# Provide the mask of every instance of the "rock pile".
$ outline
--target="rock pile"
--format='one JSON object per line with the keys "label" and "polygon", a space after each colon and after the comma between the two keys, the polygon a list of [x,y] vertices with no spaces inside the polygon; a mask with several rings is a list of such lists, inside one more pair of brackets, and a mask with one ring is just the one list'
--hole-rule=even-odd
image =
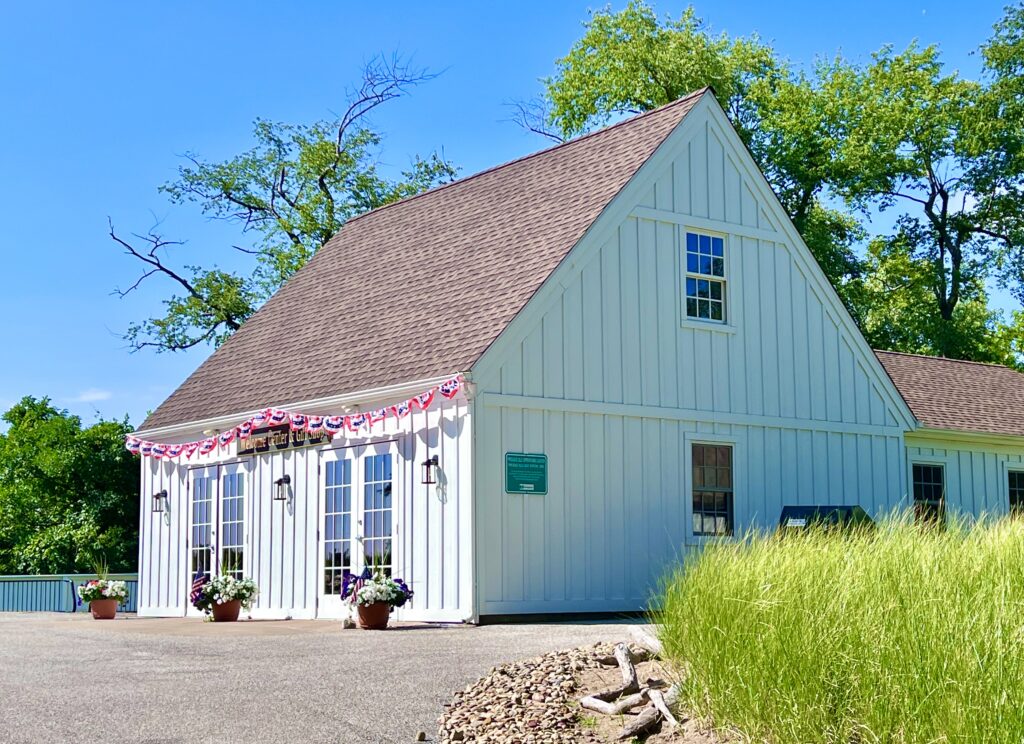
{"label": "rock pile", "polygon": [[442,744],[469,742],[476,744],[583,744],[601,741],[593,732],[579,727],[578,675],[582,670],[600,667],[597,659],[613,654],[613,644],[597,644],[593,646],[546,654],[539,657],[493,668],[490,673],[457,694],[440,719],[438,741]]}

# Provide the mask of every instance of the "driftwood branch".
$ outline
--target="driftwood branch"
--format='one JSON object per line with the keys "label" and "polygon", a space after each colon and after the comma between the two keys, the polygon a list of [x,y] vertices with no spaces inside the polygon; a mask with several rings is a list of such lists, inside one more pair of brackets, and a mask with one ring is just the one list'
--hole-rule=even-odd
{"label": "driftwood branch", "polygon": [[637,671],[631,658],[628,647],[623,643],[618,643],[615,648],[614,653],[619,665],[623,681],[623,686],[620,695],[632,694],[639,691],[639,684]]}
{"label": "driftwood branch", "polygon": [[580,700],[580,707],[607,715],[621,715],[630,709],[648,701],[648,690],[621,697],[613,702],[603,699],[598,695],[586,696]]}
{"label": "driftwood branch", "polygon": [[664,652],[663,645],[659,639],[642,626],[630,626],[630,634],[633,641],[638,645],[648,650],[653,656],[658,657],[662,656]]}
{"label": "driftwood branch", "polygon": [[666,721],[673,727],[678,727],[679,723],[670,710],[668,697],[672,696],[673,703],[678,697],[678,690],[673,686],[667,693],[663,693],[659,690],[655,689],[648,690],[648,697],[652,705],[659,711]]}
{"label": "driftwood branch", "polygon": [[[637,716],[626,724],[620,732],[617,738],[621,740],[627,740],[645,733],[655,726],[663,717],[663,711],[652,701],[651,705],[646,708]],[[676,702],[678,698],[678,691],[674,686],[664,696],[662,702],[667,712],[668,707]],[[676,726],[675,717],[668,719]]]}
{"label": "driftwood branch", "polygon": [[647,733],[662,721],[674,728],[680,724],[670,709],[679,698],[679,688],[674,685],[663,692],[665,681],[649,677],[641,687],[635,665],[638,659],[645,661],[662,653],[662,645],[656,637],[643,628],[635,627],[630,630],[634,640],[644,651],[634,652],[624,643],[617,643],[612,656],[598,657],[598,661],[605,665],[617,664],[622,674],[622,684],[584,697],[580,701],[580,707],[606,715],[622,715],[640,706],[644,706],[640,712],[623,727],[618,736],[619,741]]}

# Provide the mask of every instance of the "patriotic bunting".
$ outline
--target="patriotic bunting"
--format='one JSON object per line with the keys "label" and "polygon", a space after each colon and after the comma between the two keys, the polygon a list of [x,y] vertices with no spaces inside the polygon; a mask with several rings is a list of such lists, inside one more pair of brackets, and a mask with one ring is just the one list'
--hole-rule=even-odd
{"label": "patriotic bunting", "polygon": [[126,436],[125,445],[129,453],[156,458],[176,459],[183,455],[188,460],[197,452],[201,455],[208,455],[219,447],[227,447],[236,439],[240,441],[248,439],[256,429],[287,424],[291,431],[303,431],[313,434],[325,431],[332,437],[346,430],[354,435],[368,435],[375,424],[382,423],[390,416],[400,420],[410,415],[414,407],[425,412],[433,403],[438,392],[447,400],[453,399],[463,387],[461,377],[455,376],[437,386],[409,399],[364,413],[331,416],[311,415],[272,408],[263,409],[244,422],[215,436],[191,442],[168,444],[145,441],[133,435]]}
{"label": "patriotic bunting", "polygon": [[453,399],[460,389],[460,377],[455,377],[441,384],[438,389],[442,396],[448,399]]}
{"label": "patriotic bunting", "polygon": [[330,416],[325,419],[324,428],[332,436],[340,432],[344,429],[345,423],[344,417],[340,416]]}
{"label": "patriotic bunting", "polygon": [[409,402],[414,402],[420,409],[424,411],[428,409],[432,402],[435,396],[435,389],[432,389],[415,397]]}

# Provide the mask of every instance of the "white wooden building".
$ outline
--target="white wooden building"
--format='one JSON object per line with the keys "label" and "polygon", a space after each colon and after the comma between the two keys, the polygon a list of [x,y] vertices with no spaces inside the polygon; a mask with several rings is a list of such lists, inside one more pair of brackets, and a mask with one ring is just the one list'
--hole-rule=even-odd
{"label": "white wooden building", "polygon": [[[703,92],[570,142],[366,214],[352,221],[147,419],[136,435],[149,442],[174,443],[223,434],[268,406],[311,414],[354,416],[403,401],[460,374],[461,391],[360,432],[321,439],[296,435],[279,448],[235,441],[208,454],[142,459],[139,609],[145,615],[187,614],[187,591],[196,568],[250,575],[262,588],[254,617],[336,617],[345,611],[337,595],[340,573],[381,559],[416,592],[402,619],[465,621],[537,613],[615,612],[642,609],[667,565],[713,536],[776,524],[783,504],[859,504],[875,516],[899,507],[1002,514],[1024,496],[1024,376],[996,367],[871,351],[710,92]],[[423,484],[420,468],[436,454],[436,484]],[[152,511],[153,495],[166,492],[161,512]]]}

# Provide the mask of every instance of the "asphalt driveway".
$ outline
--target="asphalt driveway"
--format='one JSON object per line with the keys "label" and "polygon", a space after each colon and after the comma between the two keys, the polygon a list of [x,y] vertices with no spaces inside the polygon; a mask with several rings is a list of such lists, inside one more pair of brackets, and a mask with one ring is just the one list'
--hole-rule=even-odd
{"label": "asphalt driveway", "polygon": [[0,742],[332,742],[344,744],[412,742],[419,730],[436,737],[436,719],[453,693],[500,663],[569,647],[626,637],[626,625],[578,623],[471,627],[405,626],[383,632],[344,630],[337,621],[240,622],[235,624],[213,624],[191,619],[157,619],[126,617],[100,623],[83,614],[69,615],[0,613]]}

